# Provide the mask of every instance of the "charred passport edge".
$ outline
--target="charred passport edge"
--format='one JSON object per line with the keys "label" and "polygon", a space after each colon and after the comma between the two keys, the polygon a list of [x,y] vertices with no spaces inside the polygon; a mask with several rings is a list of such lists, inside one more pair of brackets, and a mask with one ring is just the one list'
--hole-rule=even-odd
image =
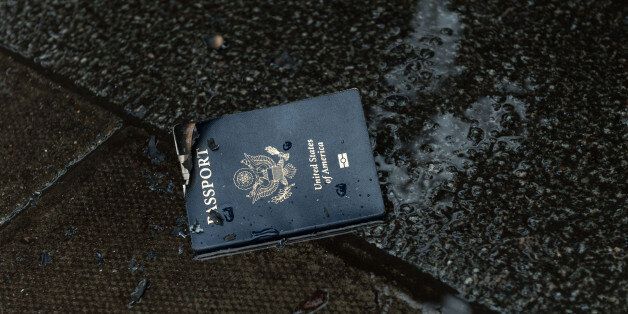
{"label": "charred passport edge", "polygon": [[193,144],[195,143],[198,137],[198,134],[195,121],[176,125],[173,128],[173,134],[176,151],[181,168],[182,175],[184,180],[183,191],[184,195],[186,194],[186,190],[189,183],[190,175],[192,168],[192,158],[191,153]]}
{"label": "charred passport edge", "polygon": [[[271,248],[281,248],[286,245],[351,233],[363,228],[380,224],[385,219],[385,211],[382,207],[381,213],[367,215],[341,223],[315,224],[308,227],[296,230],[284,230],[278,233],[259,236],[226,243],[222,245],[206,246],[202,248],[193,249],[193,260],[205,260],[248,252]],[[196,156],[196,149],[200,135],[197,126],[199,122],[191,121],[175,125],[172,129],[177,156],[181,166],[182,175],[184,180],[183,189],[183,194],[186,199],[186,210],[189,217],[189,203],[187,203],[187,192],[195,167],[193,160]],[[212,151],[217,150],[219,146],[212,137],[207,140],[208,149]],[[320,97],[341,94],[349,90],[316,97],[307,100],[312,100]],[[191,233],[191,237],[196,236]]]}

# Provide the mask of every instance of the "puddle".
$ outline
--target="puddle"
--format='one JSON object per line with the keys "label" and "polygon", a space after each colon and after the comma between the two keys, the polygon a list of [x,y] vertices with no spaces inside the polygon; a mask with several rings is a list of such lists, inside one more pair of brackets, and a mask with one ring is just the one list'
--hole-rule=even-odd
{"label": "puddle", "polygon": [[451,197],[444,197],[444,190],[453,193],[455,189],[452,183],[458,175],[473,175],[476,170],[474,162],[475,157],[501,150],[514,150],[518,148],[526,133],[524,128],[526,104],[513,96],[503,97],[493,97],[484,97],[475,102],[460,116],[450,113],[443,113],[432,116],[423,126],[417,137],[407,142],[399,140],[393,145],[410,153],[408,161],[398,160],[394,162],[388,161],[382,156],[376,156],[376,162],[380,170],[387,173],[386,184],[389,190],[389,199],[398,207],[407,204],[418,204],[424,206],[450,206]]}
{"label": "puddle", "polygon": [[462,73],[463,68],[455,66],[455,59],[458,53],[463,26],[457,13],[448,9],[448,1],[423,0],[419,2],[412,24],[414,31],[408,37],[393,44],[389,49],[386,62],[380,65],[380,69],[384,71],[389,70],[384,76],[388,84],[394,88],[395,92],[402,95],[413,96],[418,92],[429,92],[437,90],[444,78]]}
{"label": "puddle", "polygon": [[[492,156],[516,152],[528,133],[525,127],[527,105],[515,96],[485,96],[472,103],[461,113],[444,112],[436,114],[426,119],[421,127],[410,137],[400,135],[397,128],[387,128],[391,133],[387,156],[377,155],[375,160],[380,172],[384,173],[383,183],[388,193],[386,197],[393,205],[393,209],[388,216],[387,223],[365,231],[366,238],[379,247],[405,259],[416,260],[428,252],[441,235],[446,236],[450,225],[454,225],[464,218],[465,213],[455,205],[453,201],[463,201],[480,196],[484,193],[481,182],[473,185],[461,184],[466,178],[473,177],[477,171],[477,162]],[[407,125],[419,120],[390,111],[386,111],[380,107],[380,116],[375,118],[380,124],[387,117],[394,116],[398,120],[406,120]],[[444,225],[435,223],[443,219],[448,222]]]}

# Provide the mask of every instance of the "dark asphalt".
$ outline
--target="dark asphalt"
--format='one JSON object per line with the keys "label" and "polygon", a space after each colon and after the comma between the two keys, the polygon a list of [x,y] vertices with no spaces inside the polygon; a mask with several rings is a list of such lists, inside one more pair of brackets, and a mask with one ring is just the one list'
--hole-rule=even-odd
{"label": "dark asphalt", "polygon": [[[547,1],[541,2],[455,1],[447,5],[427,0],[400,3],[319,4],[315,1],[274,2],[258,6],[229,1],[197,5],[143,2],[73,4],[62,1],[3,2],[0,6],[0,45],[87,94],[96,96],[113,112],[125,112],[136,121],[165,130],[176,121],[213,117],[357,86],[362,94],[389,212],[387,224],[363,232],[368,241],[458,289],[466,298],[501,311],[549,311],[571,309],[578,311],[626,311],[626,241],[626,183],[628,118],[625,61],[626,9],[620,1]],[[211,47],[218,32],[225,38],[221,49]]]}

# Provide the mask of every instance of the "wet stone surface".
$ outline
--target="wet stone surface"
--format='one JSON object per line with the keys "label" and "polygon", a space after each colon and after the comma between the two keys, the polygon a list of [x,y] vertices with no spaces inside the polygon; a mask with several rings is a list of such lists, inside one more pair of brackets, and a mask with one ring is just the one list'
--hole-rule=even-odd
{"label": "wet stone surface", "polygon": [[[619,1],[532,1],[509,3],[493,1],[418,1],[400,3],[345,5],[311,1],[279,2],[257,7],[230,1],[199,5],[111,2],[76,5],[59,1],[5,2],[0,5],[0,43],[152,124],[163,128],[189,117],[201,119],[357,86],[362,94],[389,212],[386,224],[363,232],[368,241],[445,281],[470,298],[495,309],[513,311],[549,311],[567,308],[577,311],[626,311],[626,204],[626,183],[628,118],[625,65],[626,18]],[[140,171],[137,176],[148,182],[150,192],[168,196],[169,176]],[[140,278],[132,278],[119,291],[125,301]],[[119,259],[126,269],[132,255],[143,256],[148,247]],[[295,299],[305,300],[321,287],[313,288]],[[62,257],[54,253],[54,262],[44,268],[57,267]],[[85,230],[77,223],[67,223],[78,227],[77,237]],[[93,252],[86,249],[89,262],[93,266]],[[220,259],[219,264],[240,259]],[[177,227],[183,234],[190,229]],[[139,206],[140,200],[127,200]]]}
{"label": "wet stone surface", "polygon": [[[310,1],[274,1],[252,5],[226,0],[191,5],[175,1],[159,3],[152,1],[85,2],[79,5],[60,1],[3,2],[0,6],[0,43],[69,79],[99,96],[105,97],[128,112],[162,128],[170,127],[176,121],[214,117],[227,113],[263,107],[358,86],[364,90],[373,89],[378,77],[377,64],[380,52],[393,40],[400,37],[400,30],[411,16],[412,1],[366,2],[356,6],[347,3]],[[221,35],[223,43],[217,47],[216,35]]]}
{"label": "wet stone surface", "polygon": [[[203,262],[193,261],[188,239],[172,233],[181,223],[179,217],[184,211],[180,187],[173,193],[151,190],[142,173],[142,169],[161,174],[171,179],[179,175],[172,143],[157,143],[155,148],[165,153],[166,161],[157,166],[143,153],[151,136],[131,127],[119,131],[44,195],[36,206],[23,212],[0,230],[0,302],[2,309],[12,311],[30,311],[55,310],[64,312],[87,311],[96,308],[109,312],[124,312],[129,308],[148,312],[291,312],[306,305],[316,308],[324,306],[330,312],[380,312],[383,305],[397,312],[416,311],[416,303],[402,299],[391,282],[349,266],[341,259],[311,242],[286,247],[280,250],[266,250]],[[326,291],[323,300],[318,296],[319,291]],[[67,236],[67,228],[72,228],[72,237]],[[394,291],[383,296],[379,291]]]}
{"label": "wet stone surface", "polygon": [[467,297],[496,309],[523,311],[550,311],[569,308],[577,311],[626,309],[626,234],[628,219],[626,211],[627,119],[623,45],[625,41],[625,21],[617,4],[605,1],[582,3],[559,2],[543,4],[521,3],[514,6],[484,1],[454,3],[448,6],[422,1],[414,19],[415,30],[405,39],[391,46],[383,71],[388,71],[382,84],[381,101],[371,108],[370,129],[376,140],[376,159],[391,209],[387,224],[365,231],[367,239],[391,253],[413,263],[456,287]]}
{"label": "wet stone surface", "polygon": [[63,89],[4,55],[0,55],[0,103],[3,107],[0,111],[0,171],[3,181],[0,185],[0,226],[16,212],[38,197],[39,192],[46,187],[60,175],[65,172],[67,167],[81,159],[119,127],[119,120],[111,115],[89,104],[82,98]]}

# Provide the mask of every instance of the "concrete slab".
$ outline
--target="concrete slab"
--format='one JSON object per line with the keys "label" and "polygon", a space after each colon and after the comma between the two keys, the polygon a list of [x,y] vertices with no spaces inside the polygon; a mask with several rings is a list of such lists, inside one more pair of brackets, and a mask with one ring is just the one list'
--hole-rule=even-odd
{"label": "concrete slab", "polygon": [[30,202],[38,198],[38,193],[49,185],[72,165],[89,153],[119,127],[120,120],[108,113],[87,103],[82,97],[62,89],[58,86],[8,57],[0,54],[0,102],[2,106],[0,113],[0,171],[3,177],[3,182],[0,186],[0,226]]}

